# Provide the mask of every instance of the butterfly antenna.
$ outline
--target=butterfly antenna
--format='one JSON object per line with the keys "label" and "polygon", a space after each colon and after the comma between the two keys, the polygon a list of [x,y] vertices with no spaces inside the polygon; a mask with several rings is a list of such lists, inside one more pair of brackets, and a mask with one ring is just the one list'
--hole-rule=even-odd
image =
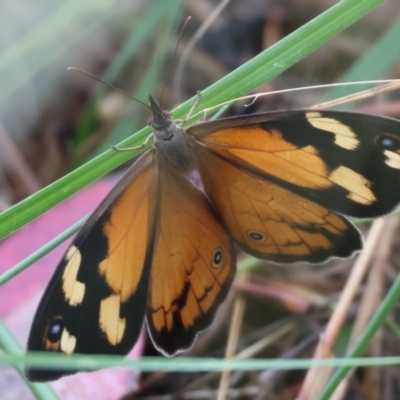
{"label": "butterfly antenna", "polygon": [[123,94],[129,98],[134,100],[138,102],[146,107],[151,110],[151,109],[148,104],[145,103],[138,99],[121,89],[111,84],[92,74],[81,69],[74,67],[68,67],[67,70],[73,70],[81,73],[88,76],[117,91]]}
{"label": "butterfly antenna", "polygon": [[159,100],[159,104],[161,105],[161,103],[165,89],[166,85],[168,81],[173,64],[175,60],[178,47],[182,37],[184,31],[187,25],[191,18],[191,16],[188,16],[182,28],[178,37],[176,45],[172,56],[171,56],[170,60],[165,76]]}

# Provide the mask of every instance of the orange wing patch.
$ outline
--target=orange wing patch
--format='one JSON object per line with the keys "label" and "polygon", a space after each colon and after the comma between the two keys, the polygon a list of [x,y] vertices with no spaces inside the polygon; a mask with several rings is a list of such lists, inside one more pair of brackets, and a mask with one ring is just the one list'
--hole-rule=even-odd
{"label": "orange wing patch", "polygon": [[360,248],[361,244],[358,231],[346,219],[311,201],[287,190],[271,182],[262,179],[246,171],[241,170],[209,152],[200,155],[208,160],[201,163],[200,170],[206,193],[222,218],[232,236],[246,251],[259,257],[265,258],[279,262],[287,262],[303,260],[315,262],[322,261],[334,255],[344,257],[352,254],[355,250]]}
{"label": "orange wing patch", "polygon": [[119,293],[122,301],[126,301],[135,291],[140,280],[142,273],[147,245],[147,241],[151,230],[151,224],[148,223],[149,217],[149,209],[154,206],[155,194],[148,191],[155,186],[147,183],[151,180],[155,180],[154,171],[149,169],[139,176],[134,183],[127,188],[121,197],[112,208],[110,218],[102,229],[108,240],[108,257],[98,265],[99,270],[114,293]]}
{"label": "orange wing patch", "polygon": [[218,306],[225,297],[228,291],[235,272],[235,262],[232,241],[222,226],[204,195],[182,176],[167,173],[162,180],[158,234],[152,268],[148,304],[147,321],[150,333],[157,348],[167,355],[172,355],[190,346],[198,332],[210,324]]}
{"label": "orange wing patch", "polygon": [[[331,172],[318,154],[317,149],[310,145],[303,147],[298,147],[285,140],[277,129],[267,130],[257,126],[247,126],[245,127],[237,127],[218,131],[207,136],[203,141],[216,153],[229,160],[235,160],[253,170],[272,175],[277,178],[299,187],[320,190],[331,188],[338,186],[348,191],[347,197],[353,201],[365,205],[371,205],[377,200],[371,189],[371,182],[356,172],[341,166]],[[344,148],[344,140],[357,140],[349,136],[351,131],[341,123],[334,132],[336,138]],[[335,127],[333,119],[324,119],[319,123],[325,127],[330,126],[332,131]],[[396,165],[396,161],[391,156],[390,161],[392,165]],[[315,119],[313,125],[318,125]]]}
{"label": "orange wing patch", "polygon": [[333,186],[328,177],[329,173],[322,159],[316,153],[316,149],[311,146],[299,148],[289,142],[285,141],[280,132],[274,129],[266,130],[256,126],[248,126],[244,127],[237,127],[218,131],[207,136],[204,140],[215,152],[230,159],[233,156],[262,171],[273,171],[274,176],[278,178],[303,187],[319,189]]}

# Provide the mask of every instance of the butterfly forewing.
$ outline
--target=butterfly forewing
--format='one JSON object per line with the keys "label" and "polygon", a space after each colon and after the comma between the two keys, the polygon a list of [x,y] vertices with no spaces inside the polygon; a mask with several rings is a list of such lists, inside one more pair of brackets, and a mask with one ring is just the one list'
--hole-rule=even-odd
{"label": "butterfly forewing", "polygon": [[264,179],[269,180],[292,192],[316,202],[322,206],[346,215],[363,218],[380,216],[389,212],[399,203],[400,193],[400,144],[399,121],[392,119],[361,114],[329,111],[295,111],[253,115],[249,117],[228,119],[225,124],[223,120],[203,124],[189,128],[188,132],[195,134],[199,143],[245,171],[250,171]]}
{"label": "butterfly forewing", "polygon": [[[138,338],[144,318],[155,236],[155,208],[157,175],[154,166],[154,152],[151,150],[142,157],[119,183],[91,217],[70,246],[60,263],[39,305],[28,341],[28,350],[61,352],[67,354],[77,353],[92,354],[127,354]],[[36,370],[26,370],[29,379],[39,381],[55,379],[74,371]]]}

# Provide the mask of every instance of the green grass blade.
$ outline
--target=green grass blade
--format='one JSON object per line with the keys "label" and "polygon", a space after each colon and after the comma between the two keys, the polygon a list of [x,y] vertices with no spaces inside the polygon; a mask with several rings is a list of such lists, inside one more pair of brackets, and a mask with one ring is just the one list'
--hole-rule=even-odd
{"label": "green grass blade", "polygon": [[400,356],[386,357],[356,358],[310,359],[241,359],[180,357],[173,358],[153,357],[143,357],[136,359],[127,359],[120,356],[102,355],[82,355],[74,354],[69,356],[59,353],[50,353],[30,352],[26,354],[0,354],[0,365],[19,365],[23,364],[30,368],[43,367],[45,361],[46,368],[72,370],[95,370],[103,368],[119,367],[139,370],[145,372],[202,372],[232,370],[240,371],[274,370],[291,370],[315,368],[327,368],[343,366],[347,368],[367,366],[377,366],[400,365]]}

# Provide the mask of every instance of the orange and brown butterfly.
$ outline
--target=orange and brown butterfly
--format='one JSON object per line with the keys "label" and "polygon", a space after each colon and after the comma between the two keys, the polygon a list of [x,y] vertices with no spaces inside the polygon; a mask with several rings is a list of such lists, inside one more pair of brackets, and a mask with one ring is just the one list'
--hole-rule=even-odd
{"label": "orange and brown butterfly", "polygon": [[[400,120],[354,113],[306,110],[264,113],[200,123],[184,130],[150,97],[154,146],[140,157],[92,215],[66,252],[46,290],[35,315],[28,342],[28,350],[88,354],[127,354],[138,339],[144,319],[155,347],[166,356],[172,356],[191,347],[199,332],[208,327],[230,288],[236,269],[235,244],[254,256],[280,263],[300,261],[322,262],[332,257],[350,257],[363,246],[359,231],[345,217],[371,218],[388,214],[400,201]],[[52,380],[77,371],[66,371],[27,369],[27,377],[34,381]],[[193,170],[201,177],[201,189],[192,182]]]}

